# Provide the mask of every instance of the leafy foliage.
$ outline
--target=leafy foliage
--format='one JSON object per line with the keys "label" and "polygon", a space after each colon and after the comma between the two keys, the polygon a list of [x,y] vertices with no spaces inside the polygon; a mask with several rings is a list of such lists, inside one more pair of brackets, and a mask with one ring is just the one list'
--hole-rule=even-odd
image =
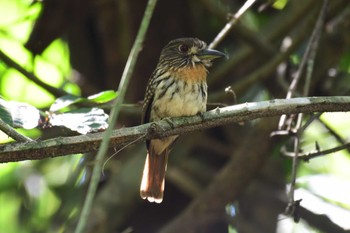
{"label": "leafy foliage", "polygon": [[84,134],[101,131],[105,130],[108,126],[108,115],[106,115],[102,109],[94,108],[79,108],[81,109],[74,110],[61,114],[49,114],[49,124],[53,126],[63,126],[71,130],[79,132],[80,134]]}
{"label": "leafy foliage", "polygon": [[[0,119],[7,123],[13,127],[18,128],[31,129],[38,126],[45,127],[48,125],[53,126],[62,126],[82,134],[101,131],[106,129],[108,125],[108,115],[101,109],[93,107],[91,108],[79,108],[71,110],[67,110],[67,107],[73,107],[74,104],[101,104],[106,103],[116,98],[117,94],[113,91],[106,91],[84,98],[71,95],[61,97],[56,99],[56,100],[50,107],[50,111],[42,114],[44,117],[44,122],[40,122],[40,117],[39,110],[33,106],[26,103],[11,101],[5,101],[4,99],[0,99]],[[66,109],[66,111],[62,110]]]}
{"label": "leafy foliage", "polygon": [[[176,227],[187,227],[194,223],[203,227],[201,232],[239,232],[250,229],[254,232],[285,232],[297,231],[320,232],[332,227],[328,232],[339,232],[339,228],[349,229],[349,191],[346,184],[349,180],[350,152],[346,149],[299,165],[296,198],[302,199],[300,207],[310,210],[315,223],[302,214],[299,225],[282,216],[285,207],[286,191],[290,186],[291,160],[281,156],[280,150],[283,144],[286,150],[293,152],[293,141],[288,138],[271,139],[269,134],[277,128],[277,119],[265,119],[238,125],[231,125],[181,137],[176,144],[170,157],[166,198],[162,206],[153,206],[140,202],[137,190],[146,151],[144,145],[139,144],[119,152],[107,163],[89,223],[89,232],[126,232],[132,228],[136,232],[155,232],[180,215],[190,202],[205,193],[217,174],[222,174],[225,167],[235,159],[240,163],[237,168],[248,170],[255,161],[244,162],[243,151],[246,157],[255,154],[262,158],[260,168],[251,172],[253,179],[245,180],[247,184],[243,190],[230,190],[235,184],[222,182],[222,189],[216,191],[218,201],[238,191],[240,198],[229,199],[224,208],[215,209],[216,202],[202,202],[203,206],[209,206],[204,220],[199,216],[205,208],[198,210],[196,217],[183,222]],[[107,127],[109,105],[119,95],[114,90],[118,83],[146,1],[107,1],[102,4],[96,4],[89,1],[51,1],[3,0],[0,4],[0,49],[23,68],[54,88],[66,91],[69,95],[62,96],[51,93],[0,59],[0,118],[12,127],[20,127],[18,131],[36,140],[66,136],[66,128],[84,134],[101,131]],[[233,105],[232,97],[222,91],[230,85],[238,97],[238,102],[255,101],[286,97],[286,91],[300,64],[319,12],[320,1],[277,0],[273,2],[257,3],[247,12],[220,45],[220,49],[230,54],[230,58],[210,70],[209,89],[210,109],[222,104]],[[75,155],[47,160],[0,164],[0,232],[12,233],[23,232],[72,232],[80,212],[94,157],[90,155]],[[180,0],[159,2],[127,95],[128,103],[136,103],[143,98],[147,80],[155,67],[161,48],[171,39],[184,36],[196,36],[209,43],[224,26],[229,16],[237,11],[242,1],[199,0],[189,1]],[[329,4],[324,28],[316,58],[314,71],[310,86],[310,95],[349,95],[350,60],[349,51],[349,3],[345,0],[331,0]],[[327,113],[312,122],[302,135],[300,153],[326,149],[346,143],[350,134],[348,113],[339,114]],[[139,125],[140,105],[124,107],[117,126]],[[295,95],[302,94],[304,75]],[[8,138],[0,132],[1,143]],[[303,126],[311,116],[304,116]],[[235,176],[239,171],[231,170],[230,175]],[[35,128],[37,133],[31,135],[30,128]]]}

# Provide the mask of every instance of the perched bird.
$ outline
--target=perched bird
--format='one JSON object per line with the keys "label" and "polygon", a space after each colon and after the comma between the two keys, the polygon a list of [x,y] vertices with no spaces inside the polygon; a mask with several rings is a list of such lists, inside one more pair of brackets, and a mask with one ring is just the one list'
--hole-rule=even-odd
{"label": "perched bird", "polygon": [[[206,81],[208,72],[206,67],[210,67],[213,59],[227,56],[223,53],[215,50],[208,49],[206,43],[196,38],[181,38],[170,41],[163,49],[158,63],[148,82],[144,100],[142,119],[142,123],[147,123],[169,117],[192,116],[206,111],[207,97],[207,85]],[[158,139],[153,139],[146,142],[148,152],[145,163],[140,190],[140,196],[148,201],[158,203],[162,202],[165,182],[165,177],[168,155],[178,135]]]}

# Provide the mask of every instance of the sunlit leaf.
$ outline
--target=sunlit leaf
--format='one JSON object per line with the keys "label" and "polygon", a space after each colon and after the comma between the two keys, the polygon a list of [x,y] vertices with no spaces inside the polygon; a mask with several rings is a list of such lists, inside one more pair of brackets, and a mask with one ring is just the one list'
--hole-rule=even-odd
{"label": "sunlit leaf", "polygon": [[297,182],[302,183],[305,188],[299,188],[296,190],[295,197],[297,199],[303,199],[301,205],[305,208],[316,214],[324,214],[336,224],[345,229],[350,229],[350,222],[348,221],[350,218],[349,203],[350,205],[349,197],[350,193],[349,182],[348,180],[341,177],[327,174],[321,175],[315,175],[305,176],[301,178],[298,178]]}
{"label": "sunlit leaf", "polygon": [[67,95],[65,96],[64,96],[57,98],[53,104],[51,105],[50,110],[51,112],[55,112],[71,105],[78,102],[82,101],[82,98],[80,97],[75,96],[71,95]]}
{"label": "sunlit leaf", "polygon": [[21,201],[18,195],[15,191],[11,190],[5,190],[1,192],[0,193],[1,212],[0,217],[0,232],[20,232],[19,229],[19,225],[17,220],[19,212],[20,212],[21,205]]}
{"label": "sunlit leaf", "polygon": [[[4,119],[2,118],[7,124],[9,122],[11,126],[18,128],[31,129],[37,126],[39,122],[40,118],[39,110],[37,109],[33,106],[26,103],[13,101],[6,101],[2,99],[0,99],[0,108],[4,111],[0,111],[0,114],[4,113]],[[7,112],[7,117],[6,115]]]}
{"label": "sunlit leaf", "polygon": [[64,40],[60,39],[56,39],[44,50],[41,56],[43,62],[47,63],[54,66],[59,72],[60,74],[64,76],[68,76],[70,74],[71,70],[70,62],[69,57],[70,55],[67,43]]}
{"label": "sunlit leaf", "polygon": [[61,39],[57,39],[51,43],[43,52],[40,56],[36,56],[35,61],[35,65],[34,70],[35,74],[45,82],[53,86],[60,88],[64,87],[65,83],[70,83],[66,78],[70,76],[71,71],[71,67],[69,61],[69,51],[66,42]]}
{"label": "sunlit leaf", "polygon": [[105,130],[108,126],[108,115],[104,113],[103,109],[93,108],[83,108],[60,114],[53,114],[49,116],[49,121],[52,126],[63,126],[77,132],[81,134],[85,134],[93,132],[97,132],[103,130]]}
{"label": "sunlit leaf", "polygon": [[89,96],[87,99],[90,101],[97,103],[105,103],[110,101],[116,98],[118,94],[115,91],[111,90],[107,90],[109,91],[104,91],[94,95]]}
{"label": "sunlit leaf", "polygon": [[276,0],[273,4],[272,6],[276,9],[280,10],[284,9],[284,8],[288,2],[288,0]]}
{"label": "sunlit leaf", "polygon": [[296,65],[300,64],[300,60],[301,60],[299,55],[295,54],[292,54],[290,57],[291,60],[294,65]]}
{"label": "sunlit leaf", "polygon": [[[318,175],[311,175],[302,177],[297,180],[302,183],[307,189],[314,193],[316,193],[325,200],[336,203],[346,209],[350,209],[350,188],[348,184],[349,180],[344,177],[331,174],[322,174]],[[349,215],[350,217],[350,212]]]}
{"label": "sunlit leaf", "polygon": [[114,91],[110,90],[108,91],[104,91],[94,95],[89,96],[88,98],[84,98],[72,95],[68,95],[57,98],[53,104],[51,105],[50,110],[52,112],[56,112],[74,104],[78,103],[99,104],[106,103],[116,98],[118,94]]}
{"label": "sunlit leaf", "polygon": [[[1,85],[3,88],[1,94],[8,99],[24,102],[28,103],[37,107],[38,108],[47,108],[54,100],[53,96],[41,87],[26,79],[23,75],[19,74],[16,70],[12,69],[8,69],[6,73],[1,77]],[[16,89],[14,92],[13,88],[14,82],[16,85]]]}

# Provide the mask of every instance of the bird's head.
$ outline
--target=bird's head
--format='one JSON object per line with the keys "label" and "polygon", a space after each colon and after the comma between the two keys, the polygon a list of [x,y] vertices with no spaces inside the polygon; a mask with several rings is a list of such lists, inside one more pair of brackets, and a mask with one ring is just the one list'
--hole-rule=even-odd
{"label": "bird's head", "polygon": [[164,66],[176,68],[194,67],[198,65],[203,65],[207,67],[211,66],[211,60],[221,57],[227,57],[227,55],[221,52],[216,50],[208,49],[206,43],[196,38],[179,38],[181,39],[176,39],[169,42],[163,49],[160,56],[159,65]]}

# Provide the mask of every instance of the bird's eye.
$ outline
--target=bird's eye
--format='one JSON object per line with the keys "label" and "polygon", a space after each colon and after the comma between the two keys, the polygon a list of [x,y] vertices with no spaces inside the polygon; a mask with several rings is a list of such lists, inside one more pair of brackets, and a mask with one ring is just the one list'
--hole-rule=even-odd
{"label": "bird's eye", "polygon": [[183,53],[187,53],[189,51],[189,47],[187,45],[183,44],[181,44],[178,49],[179,49],[179,51]]}

